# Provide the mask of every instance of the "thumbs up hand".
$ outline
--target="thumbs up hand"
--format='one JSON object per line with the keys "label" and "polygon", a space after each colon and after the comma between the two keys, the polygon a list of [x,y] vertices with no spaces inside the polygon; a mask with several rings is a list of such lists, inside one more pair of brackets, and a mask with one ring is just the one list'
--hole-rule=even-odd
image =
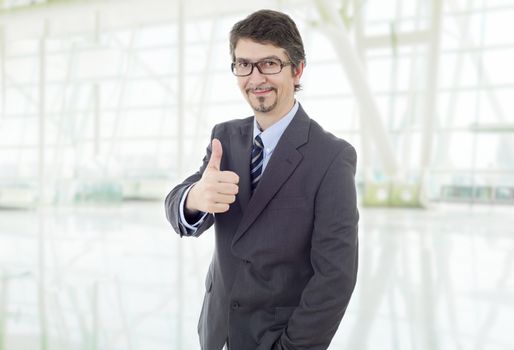
{"label": "thumbs up hand", "polygon": [[221,160],[223,151],[222,148],[221,142],[217,139],[213,139],[212,142],[211,151],[211,155],[207,168],[211,168],[219,171],[220,169]]}
{"label": "thumbs up hand", "polygon": [[193,215],[200,211],[212,213],[222,213],[228,211],[230,206],[235,200],[235,196],[238,192],[238,187],[239,177],[236,173],[229,171],[220,171],[221,160],[223,152],[221,142],[217,139],[213,139],[212,143],[210,160],[205,169],[201,179],[191,189],[186,199],[185,208],[188,215]]}

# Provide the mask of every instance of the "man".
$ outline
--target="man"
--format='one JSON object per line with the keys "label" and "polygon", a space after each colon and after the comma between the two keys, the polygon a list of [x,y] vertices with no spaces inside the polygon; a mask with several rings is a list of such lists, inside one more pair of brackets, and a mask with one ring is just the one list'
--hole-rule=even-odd
{"label": "man", "polygon": [[354,179],[356,160],[355,150],[350,144],[326,132],[314,121],[309,118],[294,96],[299,87],[305,63],[303,43],[295,23],[286,14],[263,9],[235,24],[230,34],[232,69],[242,93],[254,112],[254,117],[226,122],[215,126],[201,169],[172,190],[165,200],[167,218],[180,236],[199,236],[214,224],[216,245],[205,283],[206,291],[198,328],[201,347],[205,350],[220,350],[226,345],[230,350],[327,349],[348,305],[356,281],[358,244],[357,237],[358,216]]}

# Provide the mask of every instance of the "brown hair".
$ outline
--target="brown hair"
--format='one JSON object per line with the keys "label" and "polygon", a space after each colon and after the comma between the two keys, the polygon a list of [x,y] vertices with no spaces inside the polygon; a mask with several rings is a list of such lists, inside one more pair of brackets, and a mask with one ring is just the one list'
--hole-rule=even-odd
{"label": "brown hair", "polygon": [[[284,49],[288,57],[292,63],[293,75],[294,69],[300,65],[302,61],[306,64],[305,53],[302,38],[294,21],[287,15],[278,11],[268,10],[261,10],[251,14],[243,20],[236,23],[230,32],[230,53],[233,61],[235,61],[235,49],[238,41],[242,38],[247,38],[259,43],[266,44],[270,44]],[[295,92],[301,89],[301,85],[295,85]]]}

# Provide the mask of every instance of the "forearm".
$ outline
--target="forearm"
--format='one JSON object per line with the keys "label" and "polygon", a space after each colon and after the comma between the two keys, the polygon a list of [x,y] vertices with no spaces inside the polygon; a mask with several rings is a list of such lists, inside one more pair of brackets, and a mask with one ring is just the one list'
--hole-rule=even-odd
{"label": "forearm", "polygon": [[176,232],[181,236],[198,236],[208,229],[214,222],[214,218],[212,214],[202,213],[197,221],[191,218],[186,218],[183,205],[184,205],[183,197],[189,188],[190,184],[185,186],[183,183],[172,190],[165,199],[165,205],[166,215],[168,220]]}
{"label": "forearm", "polygon": [[356,160],[355,152],[352,147],[341,151],[335,158],[326,173],[318,190],[315,200],[315,219],[311,242],[311,254],[310,258],[313,274],[302,293],[300,303],[292,315],[286,328],[277,342],[277,347],[290,350],[297,349],[323,350],[328,347],[337,329],[346,310],[356,283],[358,259],[358,222],[359,216],[356,203],[356,192],[354,179]]}
{"label": "forearm", "polygon": [[[303,291],[300,303],[292,315],[286,328],[277,342],[278,349],[294,350],[298,349],[321,350],[327,349],[345,313],[355,286],[357,273],[358,246],[356,240],[350,239],[356,243],[345,242],[333,247],[332,252],[324,251],[332,257],[338,255],[340,259],[330,259],[330,265],[327,265],[328,261],[319,257],[314,258],[313,265],[318,265],[314,270],[313,276]],[[348,236],[355,236],[351,232]]]}

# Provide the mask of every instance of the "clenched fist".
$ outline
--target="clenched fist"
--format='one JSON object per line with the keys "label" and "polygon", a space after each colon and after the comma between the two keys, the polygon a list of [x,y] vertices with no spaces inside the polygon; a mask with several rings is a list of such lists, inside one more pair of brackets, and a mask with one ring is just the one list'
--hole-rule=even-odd
{"label": "clenched fist", "polygon": [[201,211],[211,213],[222,213],[228,211],[230,206],[235,200],[238,189],[239,176],[235,173],[231,171],[220,171],[220,165],[223,152],[221,142],[217,139],[212,139],[212,153],[208,164],[201,178],[191,189],[186,199],[185,207],[187,213],[191,214],[195,214]]}

